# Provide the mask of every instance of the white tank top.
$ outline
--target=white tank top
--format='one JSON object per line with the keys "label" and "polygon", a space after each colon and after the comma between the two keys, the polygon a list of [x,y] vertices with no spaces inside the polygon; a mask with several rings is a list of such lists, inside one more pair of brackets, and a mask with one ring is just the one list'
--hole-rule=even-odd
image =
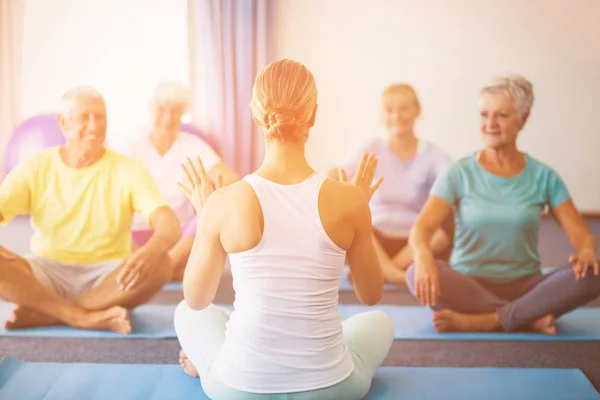
{"label": "white tank top", "polygon": [[321,173],[315,173],[304,181],[294,185],[280,185],[252,173],[243,179],[252,186],[260,203],[264,219],[264,228],[261,241],[256,247],[244,252],[229,254],[235,292],[234,310],[227,325],[224,343],[213,363],[212,372],[217,379],[229,386],[243,391],[257,393],[285,393],[313,390],[331,386],[344,380],[352,373],[354,365],[350,352],[344,343],[341,320],[337,307],[340,277],[343,271],[346,253],[329,238],[322,225],[318,209],[319,190],[327,176]]}

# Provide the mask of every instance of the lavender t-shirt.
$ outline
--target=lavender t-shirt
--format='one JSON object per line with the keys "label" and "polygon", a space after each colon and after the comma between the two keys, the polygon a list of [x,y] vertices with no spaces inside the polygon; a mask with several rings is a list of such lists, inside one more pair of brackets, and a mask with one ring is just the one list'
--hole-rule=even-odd
{"label": "lavender t-shirt", "polygon": [[443,150],[430,142],[420,139],[416,156],[412,159],[404,162],[397,157],[387,145],[384,138],[372,138],[359,148],[341,167],[345,169],[350,180],[354,174],[363,152],[374,152],[379,160],[374,180],[383,177],[384,181],[371,200],[371,208],[373,225],[376,230],[387,236],[399,238],[407,237],[411,228],[428,197],[431,188],[436,179],[452,162],[451,157]]}

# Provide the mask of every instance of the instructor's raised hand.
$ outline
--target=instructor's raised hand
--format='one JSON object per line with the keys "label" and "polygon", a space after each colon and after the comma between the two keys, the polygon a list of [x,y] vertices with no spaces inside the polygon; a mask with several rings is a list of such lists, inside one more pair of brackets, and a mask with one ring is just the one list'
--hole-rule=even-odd
{"label": "instructor's raised hand", "polygon": [[209,196],[216,190],[222,187],[222,174],[217,175],[214,187],[199,157],[196,157],[195,162],[194,162],[188,157],[186,161],[182,166],[186,180],[185,184],[178,182],[179,186],[182,188],[198,214],[200,213]]}
{"label": "instructor's raised hand", "polygon": [[[364,153],[359,163],[351,183],[362,189],[369,200],[370,200],[383,181],[383,177],[378,178],[374,183],[372,183],[377,168],[378,160],[374,153]],[[341,167],[338,172],[340,182],[347,182],[347,176],[345,171]]]}

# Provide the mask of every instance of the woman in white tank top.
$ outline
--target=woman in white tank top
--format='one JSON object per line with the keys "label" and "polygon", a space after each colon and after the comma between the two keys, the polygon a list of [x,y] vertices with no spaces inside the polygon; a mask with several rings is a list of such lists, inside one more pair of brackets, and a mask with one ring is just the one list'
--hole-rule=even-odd
{"label": "woman in white tank top", "polygon": [[[340,278],[346,259],[352,272],[356,294],[362,303],[373,306],[381,299],[384,281],[373,244],[369,200],[381,181],[372,184],[377,162],[373,154],[365,154],[352,183],[338,182],[312,169],[305,158],[305,144],[317,113],[317,90],[313,75],[305,66],[295,61],[281,60],[266,67],[256,78],[251,104],[253,120],[265,130],[265,157],[259,169],[241,181],[215,191],[198,158],[183,165],[189,179],[184,188],[199,214],[198,230],[184,276],[184,298],[175,312],[175,328],[182,347],[180,362],[188,374],[200,377],[204,391],[212,399],[362,399],[369,390],[374,372],[387,355],[393,340],[393,327],[389,316],[379,311],[366,312],[341,321],[337,308]],[[236,296],[232,311],[212,305],[227,255],[229,255]]]}

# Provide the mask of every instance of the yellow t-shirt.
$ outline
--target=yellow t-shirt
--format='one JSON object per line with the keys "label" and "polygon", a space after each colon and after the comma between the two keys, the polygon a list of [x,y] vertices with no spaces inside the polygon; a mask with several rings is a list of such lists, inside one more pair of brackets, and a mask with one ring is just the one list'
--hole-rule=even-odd
{"label": "yellow t-shirt", "polygon": [[69,262],[85,264],[126,258],[131,255],[131,229],[134,213],[138,212],[147,218],[158,208],[168,206],[148,170],[138,161],[107,149],[101,159],[90,167],[79,169],[68,167],[61,158],[58,147],[52,147],[23,162],[10,172],[0,186],[0,206],[1,224],[6,224],[15,216],[21,214],[31,214],[35,232],[31,242],[31,249],[34,254],[61,262]]}

